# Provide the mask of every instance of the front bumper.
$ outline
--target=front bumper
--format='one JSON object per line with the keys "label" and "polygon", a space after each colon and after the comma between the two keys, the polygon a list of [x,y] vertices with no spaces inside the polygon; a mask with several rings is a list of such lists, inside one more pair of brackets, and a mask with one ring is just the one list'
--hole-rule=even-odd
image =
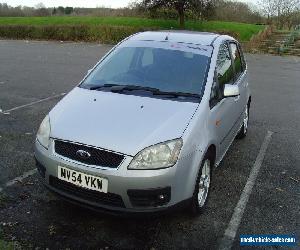
{"label": "front bumper", "polygon": [[[188,165],[187,159],[180,161],[174,166],[170,168],[157,170],[128,170],[127,168],[133,157],[127,155],[121,165],[116,169],[106,169],[90,166],[69,160],[59,156],[54,151],[54,143],[52,139],[48,150],[41,146],[37,140],[35,144],[35,155],[37,162],[37,166],[46,186],[52,191],[71,201],[91,207],[106,210],[122,212],[148,212],[161,211],[174,206],[179,203],[190,198],[192,195],[194,185],[190,185],[184,181],[188,179],[186,168]],[[65,167],[91,175],[99,176],[108,180],[108,193],[106,194],[95,191],[86,190],[65,182],[58,179],[58,166]]]}

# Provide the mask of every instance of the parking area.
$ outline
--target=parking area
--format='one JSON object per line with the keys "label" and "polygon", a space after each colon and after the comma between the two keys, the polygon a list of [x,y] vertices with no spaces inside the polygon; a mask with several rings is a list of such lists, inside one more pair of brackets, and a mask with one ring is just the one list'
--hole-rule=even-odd
{"label": "parking area", "polygon": [[[41,183],[38,175],[34,170],[33,145],[38,127],[43,118],[65,93],[70,91],[111,46],[96,44],[14,41],[1,40],[0,46],[0,241],[12,242],[24,249],[186,249],[206,249],[239,248],[239,234],[293,234],[300,237],[300,57],[281,57],[265,55],[247,55],[252,93],[252,104],[250,112],[249,135],[243,140],[235,141],[221,164],[213,173],[212,188],[207,208],[202,215],[196,218],[190,216],[184,210],[170,213],[162,216],[122,217],[95,212],[69,204],[48,192]],[[245,210],[236,214],[237,206],[245,194],[245,184],[250,182],[254,188],[246,192],[250,199],[243,202]],[[257,178],[249,179],[256,166]],[[230,238],[228,233],[235,230],[236,237]]]}

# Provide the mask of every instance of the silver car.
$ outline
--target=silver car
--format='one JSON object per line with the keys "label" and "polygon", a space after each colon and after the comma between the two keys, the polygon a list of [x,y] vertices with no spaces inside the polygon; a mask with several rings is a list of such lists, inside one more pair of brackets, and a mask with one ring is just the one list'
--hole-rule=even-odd
{"label": "silver car", "polygon": [[73,202],[93,208],[118,212],[150,212],[164,210],[182,205],[189,206],[190,211],[195,214],[201,212],[207,202],[213,168],[219,165],[234,139],[246,137],[251,96],[248,84],[247,66],[239,43],[230,36],[207,33],[180,31],[163,31],[139,33],[129,37],[110,50],[88,73],[83,80],[54,107],[41,123],[35,144],[35,155],[38,169],[47,187],[52,191]]}

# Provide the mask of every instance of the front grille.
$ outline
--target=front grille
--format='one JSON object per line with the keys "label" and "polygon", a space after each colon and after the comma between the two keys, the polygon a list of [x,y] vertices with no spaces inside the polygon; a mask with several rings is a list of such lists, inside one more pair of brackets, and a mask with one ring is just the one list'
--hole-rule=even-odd
{"label": "front grille", "polygon": [[[124,158],[124,155],[122,155],[104,150],[72,143],[63,141],[55,140],[55,152],[60,155],[70,159],[73,160],[86,164],[99,166],[111,168],[117,168],[122,162]],[[89,153],[90,155],[91,156],[87,158],[81,157],[76,153],[80,150],[83,150]]]}
{"label": "front grille", "polygon": [[101,205],[105,205],[109,206],[120,207],[124,208],[125,206],[121,196],[111,193],[102,193],[100,192],[79,187],[75,185],[64,181],[52,176],[49,176],[49,184],[55,188],[62,191],[66,193],[83,199],[89,201],[97,203]]}

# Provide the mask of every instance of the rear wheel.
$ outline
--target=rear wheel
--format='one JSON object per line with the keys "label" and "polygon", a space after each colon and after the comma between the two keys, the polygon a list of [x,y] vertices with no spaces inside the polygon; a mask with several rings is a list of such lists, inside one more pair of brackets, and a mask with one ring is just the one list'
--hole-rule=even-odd
{"label": "rear wheel", "polygon": [[249,104],[248,104],[245,109],[244,114],[243,124],[241,128],[236,137],[237,139],[241,139],[245,137],[246,137],[248,130],[249,117],[249,113],[250,109]]}
{"label": "rear wheel", "polygon": [[212,161],[207,157],[202,161],[202,164],[197,177],[195,188],[190,207],[191,211],[192,214],[195,215],[200,214],[203,210],[207,202],[208,197],[210,188],[211,180],[211,165]]}

